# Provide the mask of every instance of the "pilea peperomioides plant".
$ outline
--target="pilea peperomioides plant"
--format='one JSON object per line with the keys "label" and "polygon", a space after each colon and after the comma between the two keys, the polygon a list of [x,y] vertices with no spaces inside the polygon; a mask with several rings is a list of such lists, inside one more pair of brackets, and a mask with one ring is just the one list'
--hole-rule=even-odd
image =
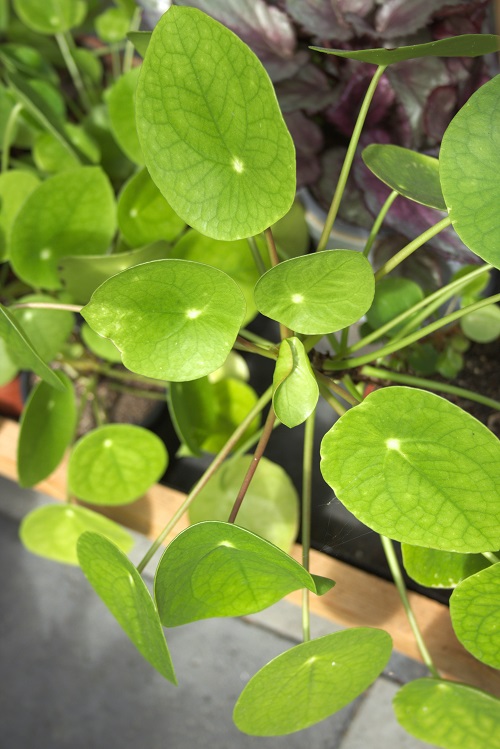
{"label": "pilea peperomioides plant", "polygon": [[[31,485],[55,468],[72,438],[78,416],[71,387],[77,361],[58,354],[68,334],[55,325],[56,346],[43,351],[31,319],[35,312],[64,316],[78,310],[86,323],[84,338],[103,359],[120,360],[140,380],[168,382],[168,404],[186,451],[215,453],[212,463],[137,567],[126,556],[130,541],[120,528],[74,503],[35,511],[23,521],[23,541],[37,553],[81,565],[86,577],[144,657],[169,681],[177,681],[163,629],[210,617],[237,616],[259,611],[297,589],[323,596],[335,583],[309,573],[308,562],[314,417],[320,393],[338,419],[321,443],[322,474],[339,499],[356,517],[379,533],[405,608],[411,614],[392,540],[401,541],[407,572],[425,585],[454,587],[450,611],[457,637],[477,659],[500,668],[500,572],[500,442],[483,424],[429,389],[461,395],[500,410],[500,404],[485,395],[369,365],[500,301],[500,293],[485,299],[465,291],[500,264],[499,178],[500,160],[500,76],[478,89],[447,128],[439,161],[402,148],[378,145],[365,149],[365,164],[393,190],[370,232],[364,252],[328,249],[328,242],[370,102],[387,66],[424,56],[478,56],[500,48],[497,36],[464,36],[416,46],[362,51],[319,50],[377,66],[361,109],[328,218],[316,252],[296,255],[274,241],[272,226],[291,210],[295,193],[295,152],[267,74],[253,53],[234,34],[196,9],[171,7],[152,33],[129,34],[144,58],[140,71],[130,70],[106,96],[113,136],[138,169],[121,191],[118,206],[119,239],[107,252],[116,230],[112,182],[120,187],[119,168],[109,182],[86,140],[77,141],[7,59],[11,113],[3,144],[8,153],[19,114],[36,117],[38,157],[47,166],[54,152],[77,161],[39,183],[26,159],[1,177],[14,180],[19,198],[10,215],[6,257],[24,288],[43,296],[15,298],[0,308],[0,334],[15,366],[30,369],[42,378],[29,399],[20,430],[19,467],[22,484]],[[268,737],[301,730],[331,715],[362,693],[384,669],[391,653],[391,638],[383,630],[361,627],[310,640],[307,594],[303,597],[304,642],[274,659],[249,680],[234,709],[235,724],[246,733]],[[477,749],[500,746],[500,700],[477,689],[441,679],[412,616],[411,625],[431,677],[403,686],[395,700],[396,717],[410,733],[441,747]],[[95,505],[131,502],[161,476],[168,457],[157,437],[138,427],[108,424],[91,431],[73,446],[69,462],[68,493]],[[381,320],[375,289],[383,278],[450,224],[473,252],[487,262]],[[370,247],[394,200],[416,201],[436,210],[436,222],[375,272],[369,259]],[[291,429],[305,422],[302,512],[303,565],[285,552],[297,530],[296,500],[284,473],[262,456],[277,423]],[[237,376],[242,364],[231,349],[276,361],[273,380],[259,399]],[[140,575],[185,510],[195,522],[170,542],[158,564],[152,596]],[[260,338],[243,327],[257,311],[280,324],[281,341]],[[371,376],[401,382],[364,396],[364,385]],[[350,328],[368,315],[370,332],[356,340]],[[333,353],[319,353],[315,347],[326,335]],[[445,309],[456,297],[467,301],[458,309]],[[66,30],[61,27],[58,40],[63,50]],[[258,417],[270,403],[263,428]],[[257,441],[254,458],[243,454]],[[19,11],[31,3],[17,0]]]}

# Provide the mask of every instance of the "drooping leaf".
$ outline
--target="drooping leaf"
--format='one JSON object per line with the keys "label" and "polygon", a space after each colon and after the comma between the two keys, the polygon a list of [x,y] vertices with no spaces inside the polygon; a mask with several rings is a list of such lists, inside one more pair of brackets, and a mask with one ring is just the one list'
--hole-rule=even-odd
{"label": "drooping leaf", "polygon": [[77,549],[80,566],[89,582],[141,654],[160,674],[173,683],[177,683],[172,662],[159,619],[157,609],[145,584],[137,570],[127,557],[110,541],[98,533],[86,532],[79,539]]}
{"label": "drooping leaf", "polygon": [[31,552],[38,555],[61,563],[78,565],[77,544],[79,537],[86,531],[92,531],[101,534],[117,545],[125,554],[133,547],[133,540],[130,534],[118,524],[91,510],[76,505],[62,504],[60,505],[47,505],[34,510],[24,517],[20,527],[20,538],[24,546]]}
{"label": "drooping leaf", "polygon": [[20,170],[13,170],[2,173],[0,178],[0,262],[9,259],[9,235],[11,227],[16,215],[23,204],[39,183],[39,179],[34,173]]}
{"label": "drooping leaf", "polygon": [[[282,467],[265,458],[261,458],[237,516],[236,524],[258,535],[277,546],[285,552],[289,552],[292,544],[296,540],[299,520],[299,498],[293,483]],[[190,522],[194,524],[209,520],[225,521],[229,516],[235,500],[251,461],[252,456],[242,456],[230,459],[223,465],[200,492],[190,507],[189,512]]]}
{"label": "drooping leaf", "polygon": [[185,228],[185,222],[177,216],[160,192],[152,180],[147,170],[143,169],[132,177],[123,188],[118,201],[118,221],[120,229],[126,241],[133,247],[138,247],[160,240],[171,242],[175,240]]}
{"label": "drooping leaf", "polygon": [[[37,167],[41,172],[54,173],[77,168],[81,165],[79,159],[68,151],[58,138],[51,133],[46,131],[39,133],[36,137],[32,151],[34,160]],[[100,160],[100,151],[96,144],[83,127],[68,123],[63,127],[70,142],[77,147],[80,152],[86,155],[90,163],[97,164]]]}
{"label": "drooping leaf", "polygon": [[90,302],[82,311],[82,315],[96,332],[112,340],[122,353],[123,364],[131,370],[154,378],[181,381],[196,379],[214,371],[222,365],[231,349],[245,314],[244,297],[234,281],[217,269],[188,261],[173,259],[152,262],[129,269],[108,280],[96,290]]}
{"label": "drooping leaf", "polygon": [[454,229],[466,245],[477,255],[496,267],[500,267],[500,217],[497,209],[499,192],[498,173],[500,166],[500,128],[493,126],[500,114],[500,76],[496,76],[473,94],[451,122],[443,138],[440,154],[440,177],[444,197]]}
{"label": "drooping leaf", "polygon": [[[36,342],[36,351],[45,363],[50,363],[60,351],[62,347],[72,332],[75,322],[75,317],[72,312],[64,310],[26,308],[12,310],[13,315],[19,323],[30,341]],[[18,303],[58,303],[51,296],[40,294],[31,294],[19,299]]]}
{"label": "drooping leaf", "polygon": [[118,144],[127,156],[135,163],[141,165],[145,163],[141,147],[139,143],[135,121],[135,106],[134,102],[138,79],[141,67],[136,67],[120,77],[110,90],[107,99],[111,128]]}
{"label": "drooping leaf", "polygon": [[155,579],[155,596],[161,621],[166,626],[171,627],[210,617],[240,616],[259,611],[276,602],[293,590],[305,587],[313,592],[317,590],[315,580],[301,565],[275,546],[248,531],[229,523],[208,521],[194,525],[179,534],[166,549],[158,566]]}
{"label": "drooping leaf", "polygon": [[106,505],[118,505],[130,503],[145,493],[161,476],[167,467],[168,457],[164,444],[155,434],[141,427],[127,424],[112,424],[99,427],[87,433],[74,445],[70,457],[68,469],[68,490],[80,499],[93,504]]}
{"label": "drooping leaf", "polygon": [[22,415],[17,452],[17,466],[20,486],[31,487],[51,474],[60,463],[73,437],[76,424],[76,407],[74,391],[70,380],[63,372],[56,373],[64,385],[64,390],[57,390],[43,381],[37,384],[31,393]]}
{"label": "drooping leaf", "polygon": [[462,581],[455,589],[450,599],[450,613],[453,627],[458,639],[467,650],[479,660],[496,669],[500,669],[500,631],[499,627],[500,611],[500,564],[495,564],[482,570]]}
{"label": "drooping leaf", "polygon": [[21,21],[30,29],[39,33],[52,35],[70,30],[83,22],[87,11],[87,6],[84,0],[46,0],[42,3],[37,0],[14,0],[14,8]]}
{"label": "drooping leaf", "polygon": [[496,520],[500,498],[500,443],[490,430],[464,411],[437,395],[406,387],[390,387],[373,392],[360,404],[343,415],[325,436],[321,447],[323,476],[343,504],[361,521],[378,532],[402,542],[449,551],[476,553],[500,549],[500,529]]}
{"label": "drooping leaf", "polygon": [[491,305],[465,315],[460,321],[460,325],[463,332],[470,340],[480,343],[487,343],[496,340],[500,335],[500,308],[496,305]]}
{"label": "drooping leaf", "polygon": [[287,426],[291,428],[304,422],[313,411],[316,406],[319,395],[319,388],[306,352],[302,343],[297,337],[290,337],[281,342],[273,378],[273,407],[278,418]]}
{"label": "drooping leaf", "polygon": [[375,288],[373,271],[367,259],[359,252],[347,250],[333,250],[290,259],[267,271],[260,279],[255,288],[255,303],[261,313],[284,324],[294,331],[304,334],[325,334],[339,330],[358,320],[369,308],[372,302]]}
{"label": "drooping leaf", "polygon": [[112,7],[105,10],[96,17],[94,23],[97,34],[101,40],[109,44],[115,44],[125,39],[130,26],[130,18],[126,10],[122,8]]}
{"label": "drooping leaf", "polygon": [[172,7],[163,16],[153,32],[141,71],[136,97],[138,134],[147,166],[153,179],[171,206],[186,222],[206,235],[219,239],[232,240],[257,234],[281,218],[291,206],[295,192],[295,168],[293,143],[281,115],[270,80],[255,55],[232,32],[195,9]]}
{"label": "drooping leaf", "polygon": [[11,260],[14,270],[21,279],[34,286],[49,289],[56,289],[61,287],[57,272],[59,259],[68,255],[86,255],[104,253],[108,246],[115,230],[115,205],[113,192],[108,179],[99,167],[83,167],[78,169],[59,173],[42,183],[29,197],[19,211],[14,222],[11,235]]}
{"label": "drooping leaf", "polygon": [[407,684],[397,693],[393,703],[397,720],[410,734],[421,740],[446,749],[485,749],[500,749],[500,700],[480,690],[466,685],[438,679],[425,678],[416,680]]}
{"label": "drooping leaf", "polygon": [[377,65],[388,65],[399,62],[424,57],[476,57],[498,51],[500,47],[500,37],[492,34],[467,34],[425,43],[388,49],[347,50],[322,48],[313,46],[311,49],[321,52]]}
{"label": "drooping leaf", "polygon": [[246,685],[235,706],[233,718],[238,728],[245,733],[257,736],[270,736],[285,735],[307,728],[337,712],[365,691],[381,673],[389,659],[392,647],[391,638],[385,631],[361,627],[338,632],[295,646],[275,658],[254,675]]}
{"label": "drooping leaf", "polygon": [[[373,329],[377,329],[421,301],[424,297],[421,287],[411,279],[391,276],[382,279],[376,286],[372,305],[366,314],[366,318],[369,324]],[[407,323],[406,319],[402,324],[394,327],[390,334],[397,332]]]}
{"label": "drooping leaf", "polygon": [[83,323],[80,331],[82,339],[86,346],[97,356],[110,362],[121,363],[121,356],[119,351],[110,340],[101,336],[92,329],[87,323]]}
{"label": "drooping leaf", "polygon": [[386,144],[372,144],[363,150],[362,157],[365,164],[375,175],[390,187],[405,197],[427,206],[442,210],[446,210],[439,179],[439,161],[435,158],[398,146]]}
{"label": "drooping leaf", "polygon": [[489,565],[486,559],[480,554],[463,554],[404,544],[402,546],[404,568],[409,576],[421,585],[437,588],[453,588],[466,578]]}
{"label": "drooping leaf", "polygon": [[83,78],[85,83],[97,86],[100,86],[103,78],[103,66],[100,59],[90,50],[83,47],[78,47],[72,50],[73,56]]}

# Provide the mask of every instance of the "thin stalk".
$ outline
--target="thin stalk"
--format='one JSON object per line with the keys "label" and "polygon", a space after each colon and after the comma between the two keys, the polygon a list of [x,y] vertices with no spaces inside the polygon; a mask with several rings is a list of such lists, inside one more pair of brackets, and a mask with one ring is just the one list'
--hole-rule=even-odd
{"label": "thin stalk", "polygon": [[348,349],[349,327],[345,327],[347,328],[342,329],[341,333],[340,346],[340,355],[343,356],[347,350]]}
{"label": "thin stalk", "polygon": [[67,34],[63,33],[56,33],[55,37],[65,63],[74,85],[78,93],[83,106],[86,111],[91,111],[92,105],[88,93],[86,89],[78,67],[73,57],[68,39]]}
{"label": "thin stalk", "polygon": [[63,365],[69,366],[81,374],[90,373],[95,373],[116,380],[131,383],[136,383],[136,382],[149,384],[158,387],[166,387],[165,381],[153,379],[136,373],[117,370],[109,365],[91,360],[66,360],[62,360]]}
{"label": "thin stalk", "polygon": [[377,237],[384,220],[388,212],[394,201],[399,194],[397,191],[392,191],[381,208],[376,218],[369,235],[363,252],[364,256],[368,258],[369,254],[374,242]]}
{"label": "thin stalk", "polygon": [[248,340],[270,349],[274,348],[277,345],[245,328],[240,330],[240,335]]}
{"label": "thin stalk", "polygon": [[120,49],[116,46],[112,44],[111,51],[111,62],[113,81],[116,82],[120,76],[121,66]]}
{"label": "thin stalk", "polygon": [[[135,51],[134,46],[128,39],[126,42],[122,68],[123,74],[125,74],[131,70]],[[135,31],[139,29],[142,15],[142,10],[138,6],[135,10],[130,23],[130,31]]]}
{"label": "thin stalk", "polygon": [[336,334],[330,333],[332,334],[327,334],[327,339],[335,352],[340,354],[340,345],[335,335]]}
{"label": "thin stalk", "polygon": [[11,305],[9,309],[46,309],[62,311],[69,311],[79,313],[83,309],[83,305],[64,304],[55,302],[54,303],[40,302],[31,302],[27,303],[16,303]]}
{"label": "thin stalk", "polygon": [[402,349],[411,344],[452,323],[466,315],[472,312],[500,301],[500,294],[496,294],[459,310],[434,322],[398,341],[392,342],[369,354],[340,361],[326,361],[323,365],[323,370],[332,371],[340,369],[351,369],[366,364]]}
{"label": "thin stalk", "polygon": [[403,248],[385,263],[375,274],[375,281],[378,281],[393,270],[414,252],[444,229],[451,225],[451,219],[447,216],[428,229]]}
{"label": "thin stalk", "polygon": [[267,270],[263,259],[258,248],[255,238],[251,235],[247,240],[253,259],[259,275],[263,275]]}
{"label": "thin stalk", "polygon": [[321,382],[319,382],[319,387],[321,395],[337,414],[340,418],[347,411],[339,402],[326,386]]}
{"label": "thin stalk", "polygon": [[10,158],[10,150],[14,134],[14,130],[18,119],[23,108],[22,103],[18,102],[14,106],[10,113],[5,127],[2,147],[1,172],[3,173],[8,170]]}
{"label": "thin stalk", "polygon": [[276,360],[277,358],[277,351],[265,348],[247,340],[241,336],[238,336],[233,346],[234,348],[239,350],[252,352],[268,358]]}
{"label": "thin stalk", "polygon": [[228,440],[224,446],[189,493],[184,501],[159,535],[155,540],[143,558],[136,567],[140,574],[145,568],[163,542],[174,528],[179,520],[188,509],[194,500],[205,486],[221,465],[249,426],[271,399],[272,395],[272,387],[269,387],[260,398],[254,407],[240,424]]}
{"label": "thin stalk", "polygon": [[342,378],[342,382],[344,386],[349,393],[357,402],[362,402],[363,398],[356,387],[356,386],[349,374],[345,374]]}
{"label": "thin stalk", "polygon": [[391,371],[381,368],[369,366],[364,366],[361,370],[361,374],[368,377],[372,377],[423,388],[428,390],[447,393],[473,401],[480,403],[496,410],[500,410],[500,401],[489,398],[464,388],[459,387],[445,383],[438,382],[428,379]]}
{"label": "thin stalk", "polygon": [[317,343],[323,339],[324,335],[322,334],[315,335],[310,335],[306,336],[302,339],[302,343],[306,352],[308,353],[315,347]]}
{"label": "thin stalk", "polygon": [[384,536],[380,536],[385,555],[395,584],[412,630],[423,661],[434,678],[440,678],[440,675],[427,648],[409,601],[405,584],[398,559],[395,553],[393,544],[391,540]]}
{"label": "thin stalk", "polygon": [[[312,493],[312,479],[314,436],[315,409],[305,422],[305,427],[303,449],[302,505],[301,520],[302,565],[309,572],[310,543],[311,539],[311,515]],[[303,641],[306,642],[310,640],[310,621],[309,590],[305,587],[302,592],[302,619]]]}
{"label": "thin stalk", "polygon": [[108,385],[110,389],[119,392],[133,395],[136,397],[152,400],[166,402],[166,393],[164,392],[145,390],[130,386],[110,382]]}
{"label": "thin stalk", "polygon": [[386,66],[379,65],[375,72],[363,101],[352,135],[332,201],[318,245],[317,251],[321,251],[325,249],[335,221],[348,178],[367,113],[374,94],[381,77],[385,70]]}
{"label": "thin stalk", "polygon": [[318,382],[323,384],[326,388],[341,398],[346,402],[353,406],[357,405],[360,399],[359,394],[355,396],[343,388],[329,377],[316,370],[315,373]]}
{"label": "thin stalk", "polygon": [[[236,449],[232,452],[231,456],[228,460],[228,462],[236,459],[243,456],[257,444],[261,437],[265,427],[261,427],[256,433],[252,435],[243,443]],[[276,417],[273,427],[273,431],[283,423]]]}
{"label": "thin stalk", "polygon": [[[272,267],[275,267],[280,263],[271,227],[268,227],[264,233],[268,248],[269,255]],[[289,328],[280,322],[280,336],[282,340],[291,336],[292,332]]]}
{"label": "thin stalk", "polygon": [[483,552],[482,555],[492,564],[496,564],[500,562],[500,558],[495,554],[491,552]]}

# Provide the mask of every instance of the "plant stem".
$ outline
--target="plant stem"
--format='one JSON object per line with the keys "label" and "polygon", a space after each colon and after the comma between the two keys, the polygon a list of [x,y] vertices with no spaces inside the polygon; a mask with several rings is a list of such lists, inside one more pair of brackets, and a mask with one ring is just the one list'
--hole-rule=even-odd
{"label": "plant stem", "polygon": [[495,554],[491,552],[483,552],[482,555],[484,557],[493,565],[498,563],[500,562],[500,558]]}
{"label": "plant stem", "polygon": [[395,553],[393,544],[391,540],[384,536],[380,536],[382,544],[391,573],[416,641],[422,659],[434,678],[440,678],[440,675],[434,664],[423,638],[409,601],[405,584],[398,559]]}
{"label": "plant stem", "polygon": [[8,170],[10,157],[10,150],[16,124],[23,107],[22,103],[19,102],[15,104],[10,113],[5,127],[2,147],[1,172],[3,173]]}
{"label": "plant stem", "polygon": [[83,106],[86,111],[90,112],[92,108],[91,102],[78,67],[73,57],[68,40],[67,34],[61,32],[54,35],[69,73],[72,79],[74,85],[78,93]]}
{"label": "plant stem", "polygon": [[357,389],[355,384],[349,374],[345,374],[342,379],[342,382],[344,386],[350,394],[357,402],[360,402],[364,399]]}
{"label": "plant stem", "polygon": [[433,391],[448,393],[454,395],[474,401],[495,409],[500,411],[500,401],[495,400],[466,389],[452,385],[410,375],[370,366],[364,366],[361,370],[361,374],[367,376],[419,387]]}
{"label": "plant stem", "polygon": [[276,360],[277,358],[277,351],[273,346],[273,350],[265,348],[259,345],[249,341],[242,337],[243,336],[238,335],[233,347],[239,350],[248,351],[255,353],[268,358]]}
{"label": "plant stem", "polygon": [[272,395],[272,387],[269,387],[260,398],[254,407],[240,424],[228,440],[224,446],[189,493],[184,501],[159,535],[155,540],[146,554],[137,566],[137,570],[141,573],[145,568],[163,542],[167,537],[198,495],[221,465],[249,426],[271,399]]}
{"label": "plant stem", "polygon": [[361,356],[340,361],[324,361],[323,369],[329,371],[341,369],[350,369],[360,366],[404,348],[409,345],[425,337],[439,329],[444,327],[466,315],[472,312],[500,301],[500,294],[496,294],[459,310],[436,321],[398,341],[390,343],[374,352]]}
{"label": "plant stem", "polygon": [[83,309],[83,305],[64,304],[60,303],[36,302],[30,302],[28,303],[16,303],[11,305],[9,309],[47,309],[59,311],[69,311],[79,313]]}
{"label": "plant stem", "polygon": [[122,385],[118,383],[109,382],[108,385],[110,389],[119,392],[133,395],[141,398],[166,402],[166,396],[165,392],[152,391],[136,388],[132,386]]}
{"label": "plant stem", "polygon": [[152,385],[158,388],[166,387],[166,381],[158,380],[132,372],[116,370],[112,366],[86,359],[87,360],[62,360],[63,364],[73,367],[78,373],[96,373],[111,379],[132,383],[138,382]]}
{"label": "plant stem", "polygon": [[273,430],[274,423],[276,418],[273,408],[271,404],[264,426],[261,436],[255,450],[252,461],[248,469],[241,486],[228,519],[228,523],[234,523],[249,486],[264,452]]}
{"label": "plant stem", "polygon": [[[268,248],[269,254],[270,259],[272,267],[276,266],[280,263],[274,240],[271,227],[268,227],[264,233]],[[280,336],[282,340],[291,336],[292,336],[292,331],[287,328],[283,323],[279,323],[280,329]]]}
{"label": "plant stem", "polygon": [[[303,449],[302,503],[301,520],[302,563],[304,568],[309,572],[309,566],[311,531],[312,476],[313,460],[314,438],[315,409],[306,420],[305,425]],[[305,587],[302,592],[302,619],[303,641],[306,642],[310,640],[310,621],[309,590]]]}
{"label": "plant stem", "polygon": [[263,275],[267,270],[263,259],[260,253],[256,242],[255,237],[251,236],[247,238],[247,242],[251,251],[254,262],[258,271],[259,275]]}
{"label": "plant stem", "polygon": [[346,410],[339,402],[326,386],[321,382],[319,382],[319,387],[321,395],[337,414],[340,418],[346,411]]}
{"label": "plant stem", "polygon": [[358,393],[355,397],[345,389],[343,388],[329,377],[320,372],[315,369],[315,375],[319,383],[323,384],[326,388],[341,398],[346,402],[353,406],[357,405],[361,401]]}
{"label": "plant stem", "polygon": [[375,281],[378,281],[397,267],[402,262],[407,258],[415,251],[447,227],[451,225],[451,219],[447,216],[436,224],[428,229],[403,248],[385,263],[381,267],[375,274]]}
{"label": "plant stem", "polygon": [[[126,42],[122,68],[123,74],[125,74],[131,70],[135,51],[134,46],[128,39]],[[135,10],[130,23],[129,31],[135,31],[139,29],[142,15],[142,9],[138,6]]]}
{"label": "plant stem", "polygon": [[121,65],[120,52],[120,48],[115,45],[111,45],[111,58],[112,72],[113,82],[115,82],[119,79],[120,75]]}
{"label": "plant stem", "polygon": [[340,204],[354,158],[356,150],[369,107],[380,79],[385,70],[386,66],[379,65],[375,72],[364,98],[353,132],[339,178],[329,211],[317,248],[318,252],[325,249],[336,218]]}
{"label": "plant stem", "polygon": [[340,346],[340,354],[341,356],[345,355],[346,352],[348,348],[349,328],[350,327],[345,327],[347,328],[342,329],[341,333]]}
{"label": "plant stem", "polygon": [[335,335],[336,334],[331,333],[327,335],[327,339],[335,352],[338,353],[340,352],[340,345]]}
{"label": "plant stem", "polygon": [[384,203],[379,212],[372,227],[363,252],[364,256],[368,258],[370,251],[377,236],[384,220],[388,212],[394,201],[399,194],[397,191],[392,191]]}

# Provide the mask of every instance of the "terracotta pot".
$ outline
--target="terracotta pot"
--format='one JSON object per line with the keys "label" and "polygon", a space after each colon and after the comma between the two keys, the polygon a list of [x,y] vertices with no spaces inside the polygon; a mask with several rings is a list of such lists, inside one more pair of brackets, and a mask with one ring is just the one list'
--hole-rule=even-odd
{"label": "terracotta pot", "polygon": [[23,400],[21,392],[20,379],[21,378],[17,377],[6,385],[0,387],[0,413],[6,416],[18,418],[23,410]]}

